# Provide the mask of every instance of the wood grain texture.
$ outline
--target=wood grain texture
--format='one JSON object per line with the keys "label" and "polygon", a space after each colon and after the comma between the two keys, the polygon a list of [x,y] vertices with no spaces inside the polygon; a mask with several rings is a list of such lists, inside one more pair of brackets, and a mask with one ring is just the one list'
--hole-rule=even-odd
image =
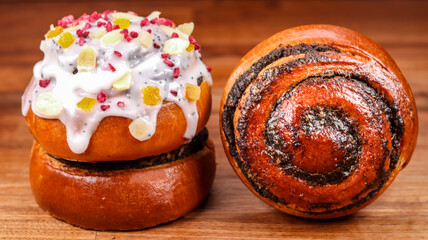
{"label": "wood grain texture", "polygon": [[[315,239],[428,239],[428,40],[428,1],[324,1],[153,1],[149,2],[135,1],[122,2],[80,1],[72,4],[68,1],[24,1],[17,3],[12,1],[0,3],[1,32],[0,57],[0,166],[0,239],[228,239]],[[196,23],[195,38],[202,44],[204,61],[213,67],[213,108],[208,127],[215,144],[218,167],[212,193],[200,208],[181,219],[158,227],[141,231],[125,232],[97,232],[80,229],[53,218],[39,208],[32,197],[28,176],[29,154],[33,138],[25,124],[20,108],[20,96],[31,77],[33,64],[43,57],[39,49],[40,41],[50,24],[67,14],[79,15],[83,12],[101,11],[105,9],[132,10],[145,16],[153,10],[161,10],[164,16],[173,19],[178,23],[192,21]],[[242,56],[255,45],[275,33],[290,27],[312,23],[326,23],[344,26],[365,34],[385,47],[395,60],[412,87],[419,112],[420,131],[417,146],[410,164],[403,170],[385,193],[371,205],[357,213],[340,219],[319,221],[302,219],[286,215],[268,206],[252,194],[239,180],[227,162],[221,143],[218,128],[218,109],[222,89],[229,75]]]}

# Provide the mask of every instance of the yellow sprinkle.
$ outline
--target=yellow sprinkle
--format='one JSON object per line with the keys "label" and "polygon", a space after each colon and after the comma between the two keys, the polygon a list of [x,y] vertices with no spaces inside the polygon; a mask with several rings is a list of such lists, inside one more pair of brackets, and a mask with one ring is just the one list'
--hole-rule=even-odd
{"label": "yellow sprinkle", "polygon": [[192,52],[194,50],[195,46],[194,44],[190,43],[188,47],[185,49],[189,52]]}
{"label": "yellow sprinkle", "polygon": [[195,101],[199,99],[200,97],[201,91],[199,86],[192,84],[187,83],[185,84],[186,88],[186,92],[185,97],[190,101]]}
{"label": "yellow sprinkle", "polygon": [[61,26],[57,26],[54,28],[49,30],[45,35],[46,38],[52,38],[60,34],[61,32],[62,34],[63,28]]}
{"label": "yellow sprinkle", "polygon": [[59,40],[58,38],[58,43],[61,47],[66,48],[67,48],[74,43],[75,39],[71,33],[67,32],[63,32],[60,36]]}
{"label": "yellow sprinkle", "polygon": [[158,104],[161,100],[162,99],[159,93],[159,88],[152,86],[146,86],[146,87],[142,89],[143,99],[144,104],[149,105],[154,105]]}
{"label": "yellow sprinkle", "polygon": [[96,99],[87,97],[84,97],[82,100],[77,103],[77,107],[78,107],[83,110],[89,112],[96,103],[97,101]]}
{"label": "yellow sprinkle", "polygon": [[125,29],[129,27],[130,23],[129,19],[123,18],[119,18],[115,20],[114,19],[113,24],[118,25],[120,25],[118,26],[122,29]]}

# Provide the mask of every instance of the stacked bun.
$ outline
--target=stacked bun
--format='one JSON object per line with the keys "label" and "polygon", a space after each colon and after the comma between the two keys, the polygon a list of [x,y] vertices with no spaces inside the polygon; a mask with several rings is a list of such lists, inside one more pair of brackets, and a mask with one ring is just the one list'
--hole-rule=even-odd
{"label": "stacked bun", "polygon": [[204,127],[209,117],[211,106],[210,86],[212,82],[210,68],[201,62],[201,48],[192,35],[193,23],[187,23],[176,26],[171,20],[159,17],[160,12],[154,12],[147,17],[141,17],[132,12],[107,11],[102,13],[85,14],[75,20],[73,16],[65,17],[49,30],[41,44],[41,49],[45,55],[44,59],[35,65],[33,78],[25,91],[22,101],[22,110],[31,131],[35,138],[31,155],[30,178],[34,195],[39,205],[55,217],[84,228],[102,230],[129,230],[150,227],[176,219],[195,209],[207,195],[211,187],[215,172],[214,147]]}

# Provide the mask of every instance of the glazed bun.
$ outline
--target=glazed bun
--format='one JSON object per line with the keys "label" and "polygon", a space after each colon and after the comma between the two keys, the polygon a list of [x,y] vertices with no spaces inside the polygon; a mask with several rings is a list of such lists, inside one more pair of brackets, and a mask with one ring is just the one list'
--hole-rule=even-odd
{"label": "glazed bun", "polygon": [[[128,127],[133,120],[127,118],[111,116],[103,119],[92,136],[89,145],[85,152],[81,154],[77,154],[71,151],[67,143],[67,136],[65,127],[59,120],[42,118],[34,114],[30,109],[26,117],[26,121],[34,137],[43,148],[52,155],[60,158],[78,161],[90,162],[107,161],[115,161],[135,159],[162,154],[178,148],[189,140],[183,138],[187,125],[186,120],[180,108],[174,102],[164,102],[158,114],[155,134],[149,139],[144,141],[140,141],[134,138],[130,133]],[[197,125],[197,134],[201,131],[207,123],[211,110],[211,89],[207,82],[202,82],[200,87],[201,91],[200,99],[196,101],[199,118]]]}
{"label": "glazed bun", "polygon": [[32,190],[39,206],[55,217],[82,228],[100,230],[133,230],[156,226],[184,216],[195,208],[207,197],[212,185],[216,168],[213,144],[205,127],[211,112],[211,68],[202,62],[201,47],[192,35],[194,23],[184,23],[177,26],[172,20],[161,17],[160,12],[155,11],[145,17],[132,12],[105,11],[101,13],[84,14],[76,19],[70,15],[59,20],[56,27],[52,24],[40,46],[45,58],[34,66],[33,76],[22,97],[22,113],[35,139],[31,154],[30,177]]}
{"label": "glazed bun", "polygon": [[212,141],[208,140],[203,148],[187,157],[168,163],[140,169],[134,166],[128,169],[111,170],[112,165],[107,169],[90,170],[73,166],[49,156],[35,141],[31,155],[30,176],[32,191],[39,206],[54,216],[69,223],[86,229],[105,230],[132,230],[145,228],[171,221],[183,216],[197,207],[207,196],[213,182],[215,171],[215,164],[214,149]]}

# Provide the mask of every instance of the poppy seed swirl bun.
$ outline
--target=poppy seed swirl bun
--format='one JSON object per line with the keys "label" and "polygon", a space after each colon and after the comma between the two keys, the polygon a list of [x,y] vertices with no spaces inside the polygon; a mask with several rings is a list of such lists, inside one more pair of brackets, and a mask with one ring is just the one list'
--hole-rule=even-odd
{"label": "poppy seed swirl bun", "polygon": [[307,218],[331,218],[343,216],[356,212],[376,199],[391,183],[400,170],[410,161],[417,140],[417,112],[411,89],[395,63],[383,48],[365,36],[345,28],[328,25],[309,25],[289,29],[274,35],[258,45],[245,55],[231,75],[226,85],[220,106],[220,129],[224,147],[230,163],[239,177],[252,192],[268,204],[286,213]]}

